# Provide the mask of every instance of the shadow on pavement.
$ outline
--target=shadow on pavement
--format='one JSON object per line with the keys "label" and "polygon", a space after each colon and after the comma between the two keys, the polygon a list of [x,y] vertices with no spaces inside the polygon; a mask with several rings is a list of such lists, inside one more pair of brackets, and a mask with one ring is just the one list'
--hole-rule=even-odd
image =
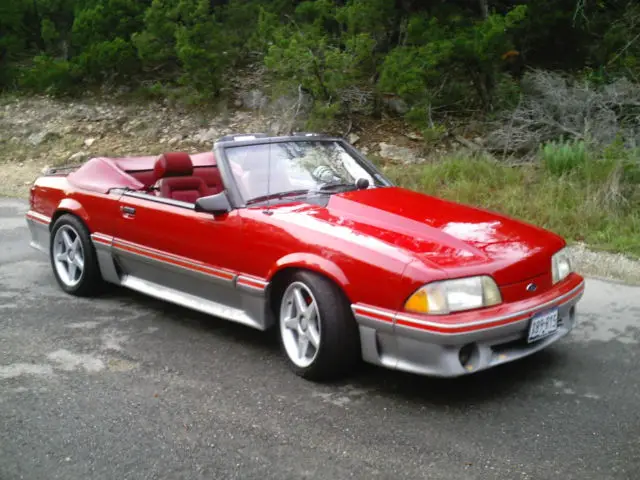
{"label": "shadow on pavement", "polygon": [[[561,342],[525,358],[488,370],[457,378],[447,379],[433,378],[391,370],[367,364],[361,365],[356,372],[343,380],[321,384],[325,388],[334,388],[338,391],[346,387],[374,391],[379,395],[401,398],[408,401],[437,408],[465,407],[507,399],[518,394],[539,382],[547,381],[560,366],[566,363],[567,353],[563,350]],[[188,309],[129,290],[115,288],[102,296],[139,308],[143,306],[159,315],[156,321],[170,323],[230,341],[242,348],[251,349],[263,356],[274,358],[274,368],[282,368],[281,375],[295,375],[287,367],[279,347],[276,329],[264,332]],[[300,378],[300,383],[307,381]]]}

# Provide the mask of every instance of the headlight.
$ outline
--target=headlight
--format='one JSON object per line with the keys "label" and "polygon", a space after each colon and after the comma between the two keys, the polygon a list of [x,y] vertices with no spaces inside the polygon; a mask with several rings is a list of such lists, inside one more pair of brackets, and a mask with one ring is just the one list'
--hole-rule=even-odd
{"label": "headlight", "polygon": [[552,256],[552,278],[554,284],[562,280],[569,275],[572,271],[571,261],[568,252],[565,247]]}
{"label": "headlight", "polygon": [[501,294],[494,280],[488,276],[477,276],[465,278],[433,282],[422,287],[412,294],[405,303],[405,310],[413,312],[431,314],[446,314],[454,312],[496,305],[502,302]]}

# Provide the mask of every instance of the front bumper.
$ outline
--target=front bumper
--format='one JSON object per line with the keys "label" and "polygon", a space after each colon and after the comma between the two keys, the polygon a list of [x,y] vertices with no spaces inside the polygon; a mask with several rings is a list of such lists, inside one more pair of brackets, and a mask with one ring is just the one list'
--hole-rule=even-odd
{"label": "front bumper", "polygon": [[[438,377],[455,377],[483,370],[525,357],[546,347],[568,334],[574,327],[576,315],[576,305],[584,293],[584,278],[574,273],[548,291],[530,299],[471,312],[466,312],[439,318],[391,311],[361,304],[352,304],[352,310],[359,325],[363,359],[367,362],[398,370]],[[558,328],[553,334],[532,343],[527,343],[527,334],[532,316],[554,307],[558,307]]]}

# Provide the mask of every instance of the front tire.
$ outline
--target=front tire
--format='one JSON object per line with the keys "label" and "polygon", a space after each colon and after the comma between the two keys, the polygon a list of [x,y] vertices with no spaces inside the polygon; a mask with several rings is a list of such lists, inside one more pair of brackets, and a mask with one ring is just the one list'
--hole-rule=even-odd
{"label": "front tire", "polygon": [[70,214],[63,214],[55,222],[51,232],[49,251],[50,259],[54,274],[58,284],[67,293],[77,296],[91,296],[99,293],[103,283],[94,247],[92,243],[88,229],[78,217]]}
{"label": "front tire", "polygon": [[342,291],[332,282],[324,277],[313,272],[297,271],[291,277],[282,295],[278,315],[279,336],[281,348],[291,369],[298,375],[306,379],[316,381],[327,380],[347,376],[361,360],[361,352],[357,325],[350,309],[349,303]]}

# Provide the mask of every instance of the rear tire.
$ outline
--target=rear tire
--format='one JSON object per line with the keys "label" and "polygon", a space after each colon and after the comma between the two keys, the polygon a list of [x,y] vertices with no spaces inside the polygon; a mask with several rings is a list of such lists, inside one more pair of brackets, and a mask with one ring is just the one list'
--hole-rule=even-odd
{"label": "rear tire", "polygon": [[307,271],[298,271],[293,273],[284,289],[277,312],[278,316],[279,337],[281,348],[290,367],[296,374],[308,380],[317,381],[335,379],[348,376],[361,361],[361,353],[358,329],[347,299],[338,286],[321,275]]}
{"label": "rear tire", "polygon": [[50,234],[49,256],[54,275],[61,289],[69,294],[77,296],[92,296],[101,292],[103,282],[97,259],[96,253],[88,229],[79,218],[71,214],[63,214],[55,222]]}

